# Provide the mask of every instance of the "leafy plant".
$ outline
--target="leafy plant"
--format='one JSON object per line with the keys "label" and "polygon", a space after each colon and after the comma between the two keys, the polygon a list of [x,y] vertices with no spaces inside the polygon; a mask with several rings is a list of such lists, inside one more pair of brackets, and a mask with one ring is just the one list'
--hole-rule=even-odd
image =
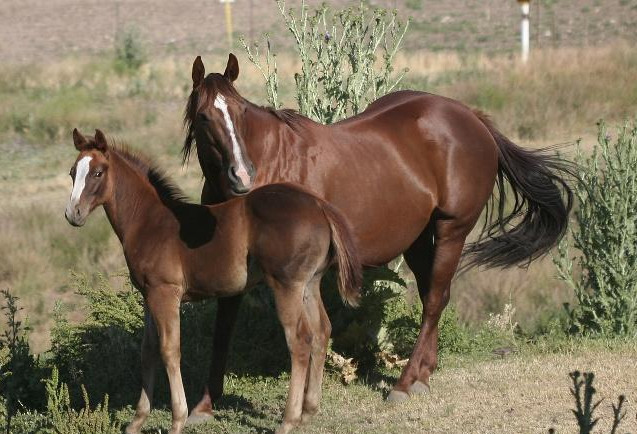
{"label": "leafy plant", "polygon": [[571,252],[566,241],[560,244],[555,262],[560,278],[566,281],[573,289],[578,302],[577,306],[566,306],[569,316],[571,331],[581,334],[616,335],[637,336],[637,216],[634,212],[637,208],[637,123],[628,123],[617,131],[614,140],[604,123],[599,122],[598,142],[589,158],[585,158],[579,149],[576,161],[581,167],[579,179],[574,190],[580,205],[575,212],[576,225],[570,227],[576,254]]}
{"label": "leafy plant", "polygon": [[140,68],[146,61],[146,54],[138,31],[133,27],[129,27],[121,31],[119,31],[116,36],[115,45],[115,67],[121,71],[134,71]]}
{"label": "leafy plant", "polygon": [[[286,9],[285,1],[277,0],[277,5],[288,29],[294,38],[301,65],[301,71],[295,74],[296,98],[300,112],[318,122],[329,124],[362,111],[368,103],[389,92],[396,87],[404,75],[406,70],[394,76],[393,59],[400,46],[408,26],[397,19],[397,14],[380,8],[370,11],[362,1],[358,6],[338,11],[332,11],[325,5],[310,11],[304,0],[298,13],[291,9]],[[270,42],[266,34],[266,65],[261,64],[258,48],[252,48],[242,41],[249,58],[265,77],[269,103],[275,108],[279,106],[276,58],[271,49]]]}
{"label": "leafy plant", "polygon": [[47,404],[46,422],[40,432],[55,434],[82,434],[86,433],[103,434],[118,434],[123,431],[119,423],[111,418],[108,408],[108,395],[104,396],[103,402],[99,404],[92,410],[90,406],[89,396],[85,388],[81,386],[84,407],[79,410],[73,409],[67,384],[60,382],[58,370],[54,366],[50,378],[43,380],[46,388]]}
{"label": "leafy plant", "polygon": [[41,386],[38,379],[41,375],[38,359],[30,354],[30,349],[28,341],[28,334],[29,328],[17,319],[17,315],[22,309],[18,304],[19,298],[13,295],[7,290],[1,290],[0,294],[4,297],[4,302],[1,308],[5,313],[7,328],[0,338],[0,354],[2,354],[2,363],[0,363],[0,391],[4,400],[6,419],[5,427],[7,432],[11,432],[11,425],[13,417],[19,408],[19,404],[25,404],[31,408],[37,408],[41,406]]}

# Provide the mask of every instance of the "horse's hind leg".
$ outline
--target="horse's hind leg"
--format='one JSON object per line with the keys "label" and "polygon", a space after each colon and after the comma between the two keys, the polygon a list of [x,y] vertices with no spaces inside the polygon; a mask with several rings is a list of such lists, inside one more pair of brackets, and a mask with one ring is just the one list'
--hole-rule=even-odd
{"label": "horse's hind leg", "polygon": [[157,330],[147,305],[145,305],[145,320],[144,333],[141,350],[142,386],[141,395],[136,408],[136,412],[133,421],[126,427],[126,434],[135,434],[140,432],[143,425],[151,410],[156,368],[160,358],[158,337]]}
{"label": "horse's hind leg", "polygon": [[240,305],[243,295],[240,295],[223,298],[219,298],[217,302],[217,312],[212,347],[212,359],[210,363],[208,382],[204,389],[204,393],[200,401],[193,409],[187,421],[188,424],[200,422],[204,421],[212,417],[213,411],[213,405],[223,394],[224,379],[231,336],[236,322]]}
{"label": "horse's hind leg", "polygon": [[307,376],[307,382],[303,404],[302,419],[303,423],[307,422],[318,411],[321,397],[321,391],[324,367],[328,343],[331,332],[331,324],[328,316],[326,312],[321,298],[320,287],[321,276],[315,276],[311,282],[307,286],[305,298],[305,306],[313,336],[311,349],[311,353]]}
{"label": "horse's hind leg", "polygon": [[[423,315],[420,333],[409,361],[403,370],[400,378],[387,399],[393,401],[405,399],[409,394],[420,393],[427,390],[430,376],[437,366],[438,322],[442,313],[450,298],[450,285],[461,255],[466,237],[473,225],[474,220],[468,224],[459,222],[455,220],[445,220],[439,219],[429,224],[430,230],[435,228],[435,234],[433,238],[433,259],[431,263],[427,262],[427,256],[431,256],[432,251],[430,246],[431,234],[426,231],[419,239],[420,245],[413,245],[405,256],[416,277],[423,306]],[[422,262],[420,268],[416,262],[419,258]]]}
{"label": "horse's hind leg", "polygon": [[312,341],[312,333],[306,311],[303,305],[303,296],[306,284],[287,282],[285,284],[269,276],[265,279],[274,292],[278,317],[283,327],[291,358],[291,375],[288,396],[284,413],[283,423],[276,429],[276,434],[286,434],[301,423],[301,416]]}

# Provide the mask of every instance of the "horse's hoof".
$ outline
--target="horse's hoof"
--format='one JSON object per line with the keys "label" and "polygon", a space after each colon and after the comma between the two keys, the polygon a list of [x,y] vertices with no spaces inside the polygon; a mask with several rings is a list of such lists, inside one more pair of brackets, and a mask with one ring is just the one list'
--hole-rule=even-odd
{"label": "horse's hoof", "polygon": [[386,399],[387,402],[395,403],[397,402],[401,402],[406,400],[409,399],[409,394],[405,392],[397,390],[392,390],[389,394]]}
{"label": "horse's hoof", "polygon": [[427,394],[431,391],[428,385],[422,382],[417,380],[409,387],[409,395],[418,395]]}
{"label": "horse's hoof", "polygon": [[186,421],[187,426],[199,424],[203,423],[209,420],[213,417],[212,413],[200,412],[192,412],[188,417]]}

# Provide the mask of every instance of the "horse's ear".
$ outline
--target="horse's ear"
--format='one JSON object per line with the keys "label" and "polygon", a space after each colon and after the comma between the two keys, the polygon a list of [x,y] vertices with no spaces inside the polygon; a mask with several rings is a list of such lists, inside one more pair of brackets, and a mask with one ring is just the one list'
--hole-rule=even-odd
{"label": "horse's ear", "polygon": [[96,128],[95,133],[95,148],[102,152],[106,152],[108,148],[106,137],[102,131]]}
{"label": "horse's ear", "polygon": [[201,56],[197,56],[193,64],[192,71],[193,89],[200,85],[204,78],[205,74],[205,68],[201,58]]}
{"label": "horse's ear", "polygon": [[86,138],[79,132],[77,128],[74,128],[73,132],[72,134],[75,147],[78,151],[81,151],[85,146],[88,142]]}
{"label": "horse's ear", "polygon": [[229,56],[226,68],[224,73],[224,77],[232,82],[234,82],[238,78],[239,72],[239,66],[238,61],[236,57],[233,53],[230,53]]}

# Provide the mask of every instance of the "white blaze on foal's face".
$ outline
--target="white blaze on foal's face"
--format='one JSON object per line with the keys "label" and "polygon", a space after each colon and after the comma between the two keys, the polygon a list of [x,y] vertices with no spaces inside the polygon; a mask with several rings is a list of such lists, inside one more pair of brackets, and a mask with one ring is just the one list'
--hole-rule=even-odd
{"label": "white blaze on foal's face", "polygon": [[74,180],[73,189],[69,201],[69,207],[74,207],[78,204],[85,186],[86,184],[86,179],[89,174],[91,156],[86,156],[79,160],[76,166],[76,172]]}
{"label": "white blaze on foal's face", "polygon": [[236,171],[236,175],[242,182],[244,186],[250,186],[250,176],[236,136],[233,122],[230,117],[227,104],[224,96],[218,93],[214,102],[214,106],[221,111],[232,143],[232,150],[237,166]]}
{"label": "white blaze on foal's face", "polygon": [[72,191],[65,212],[66,217],[69,222],[76,222],[78,210],[77,211],[81,197],[86,185],[88,175],[89,177],[91,156],[85,156],[78,161],[75,167],[75,174]]}

